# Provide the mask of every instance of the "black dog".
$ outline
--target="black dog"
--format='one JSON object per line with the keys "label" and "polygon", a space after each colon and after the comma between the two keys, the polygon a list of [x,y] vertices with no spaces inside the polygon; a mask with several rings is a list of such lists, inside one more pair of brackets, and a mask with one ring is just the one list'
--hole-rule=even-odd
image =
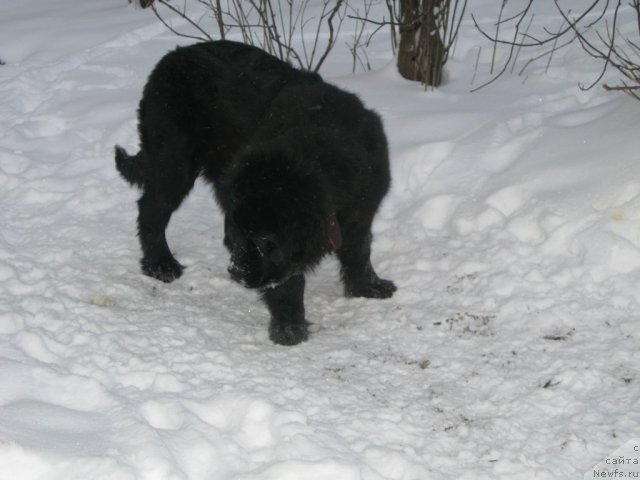
{"label": "black dog", "polygon": [[270,337],[273,342],[291,346],[308,338],[303,301],[305,276],[327,252],[335,251],[339,258],[346,296],[389,298],[397,288],[391,281],[380,279],[370,264],[371,222],[390,184],[387,144],[380,118],[362,105],[358,98],[324,82],[319,75],[296,69],[257,48],[228,41],[216,41],[178,48],[160,60],[148,79],[139,108],[140,152],[132,157],[116,146],[116,165],[123,178],[143,189],[139,204],[138,231],[143,254],[141,262],[143,273],[169,283],[181,275],[183,268],[169,251],[164,232],[171,217],[201,175],[213,184],[218,202],[225,215],[225,245],[231,253],[230,276],[241,284],[259,290],[271,314]]}

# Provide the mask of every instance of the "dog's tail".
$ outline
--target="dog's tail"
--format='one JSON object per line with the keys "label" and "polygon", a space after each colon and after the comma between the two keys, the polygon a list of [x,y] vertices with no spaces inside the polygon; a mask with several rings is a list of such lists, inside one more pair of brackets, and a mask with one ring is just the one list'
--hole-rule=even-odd
{"label": "dog's tail", "polygon": [[115,147],[115,158],[116,168],[124,179],[132,185],[135,185],[139,187],[143,187],[143,178],[140,169],[140,152],[134,156],[130,156],[125,149],[117,145]]}

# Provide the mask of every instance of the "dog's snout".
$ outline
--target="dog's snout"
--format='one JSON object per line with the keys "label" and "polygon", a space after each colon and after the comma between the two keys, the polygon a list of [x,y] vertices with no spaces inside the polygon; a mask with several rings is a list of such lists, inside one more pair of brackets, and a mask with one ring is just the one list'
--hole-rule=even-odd
{"label": "dog's snout", "polygon": [[239,281],[242,275],[242,271],[241,270],[236,264],[232,263],[228,266],[227,270],[231,277],[234,281]]}

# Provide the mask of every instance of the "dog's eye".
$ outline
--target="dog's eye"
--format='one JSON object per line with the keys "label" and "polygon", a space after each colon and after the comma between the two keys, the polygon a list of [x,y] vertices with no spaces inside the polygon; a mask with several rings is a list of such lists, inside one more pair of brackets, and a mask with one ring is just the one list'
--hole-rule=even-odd
{"label": "dog's eye", "polygon": [[253,242],[260,256],[269,258],[272,262],[277,263],[281,262],[283,259],[283,255],[275,239],[272,235],[260,235],[252,238],[252,242]]}
{"label": "dog's eye", "polygon": [[276,264],[279,264],[283,262],[284,258],[284,256],[281,250],[282,249],[277,248],[270,252],[269,257],[272,262]]}

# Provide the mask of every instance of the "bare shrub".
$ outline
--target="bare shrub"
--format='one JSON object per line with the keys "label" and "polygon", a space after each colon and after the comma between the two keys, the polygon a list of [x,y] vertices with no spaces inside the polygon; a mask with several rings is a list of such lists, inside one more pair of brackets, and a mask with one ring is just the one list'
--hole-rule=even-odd
{"label": "bare shrub", "polygon": [[[344,0],[137,0],[147,2],[165,26],[178,35],[202,41],[214,39],[210,32],[216,32],[215,37],[223,39],[234,36],[245,43],[257,46],[282,59],[305,69],[317,72],[333,48],[345,18],[355,21],[355,29],[348,46],[352,56],[352,68],[370,69],[367,48],[376,34],[385,29],[389,32],[392,52],[397,55],[398,70],[403,77],[437,88],[442,82],[444,68],[456,39],[467,4],[467,0],[361,0],[357,2]],[[167,20],[167,9],[186,21],[186,28],[177,28]],[[384,5],[382,18],[372,19],[373,8]],[[377,28],[365,34],[365,27],[371,25]]]}
{"label": "bare shrub", "polygon": [[[577,40],[586,53],[602,62],[600,74],[588,84],[579,86],[583,89],[590,89],[600,82],[607,71],[612,67],[622,75],[619,84],[614,86],[604,85],[605,89],[623,91],[640,101],[640,44],[638,40],[640,33],[640,0],[631,0],[624,6],[621,0],[614,2],[610,0],[594,0],[576,13],[560,5],[559,0],[553,0],[555,6],[562,19],[561,25],[554,30],[545,25],[542,34],[535,35],[529,32],[535,16],[532,12],[533,0],[527,0],[516,14],[503,18],[506,0],[502,1],[494,33],[489,33],[481,27],[472,15],[473,21],[480,32],[494,43],[494,50],[500,44],[508,47],[508,56],[498,72],[487,82],[477,88],[481,88],[505,73],[510,65],[513,70],[521,49],[544,48],[542,52],[529,59],[520,70],[520,75],[533,63],[546,58],[548,68],[555,52]],[[623,33],[620,29],[620,18],[624,13],[637,20],[637,29],[630,33]],[[509,38],[504,38],[499,31],[507,26],[513,32]]]}
{"label": "bare shrub", "polygon": [[[343,0],[322,0],[320,11],[313,15],[309,13],[310,0],[228,0],[224,2],[217,0],[184,0],[179,4],[174,0],[157,0],[150,6],[165,26],[178,35],[203,41],[212,40],[207,23],[213,21],[220,39],[225,39],[232,34],[237,34],[244,43],[257,46],[283,60],[291,62],[304,69],[317,72],[336,43],[338,33],[346,14],[347,2]],[[196,33],[192,34],[179,30],[168,22],[157,5],[161,5],[184,19]],[[207,14],[198,18],[193,16],[194,5],[199,8],[204,7]],[[320,33],[328,30],[328,35]]]}

